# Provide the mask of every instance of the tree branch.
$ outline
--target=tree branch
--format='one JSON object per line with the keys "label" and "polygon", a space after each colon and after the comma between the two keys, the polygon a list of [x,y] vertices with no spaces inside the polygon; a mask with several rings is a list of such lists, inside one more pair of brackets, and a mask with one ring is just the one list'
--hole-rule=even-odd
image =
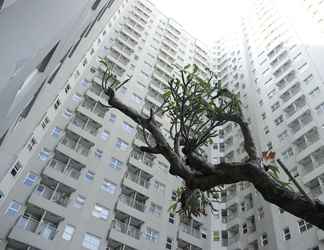
{"label": "tree branch", "polygon": [[324,230],[324,205],[320,200],[311,201],[306,197],[300,193],[295,192],[282,185],[269,176],[260,165],[256,165],[255,162],[239,163],[223,163],[216,165],[209,164],[194,156],[187,157],[187,162],[192,168],[202,170],[207,173],[203,176],[197,176],[191,180],[191,188],[198,188],[203,191],[222,184],[230,184],[242,181],[247,181],[253,184],[257,190],[261,193],[265,200],[282,208],[288,212],[309,222],[319,228]]}
{"label": "tree branch", "polygon": [[[179,157],[172,149],[165,138],[160,129],[154,121],[154,119],[148,119],[139,113],[134,109],[126,105],[119,101],[119,99],[115,97],[115,91],[111,88],[105,89],[105,93],[108,97],[108,104],[114,108],[120,111],[133,120],[149,131],[152,135],[157,143],[157,146],[160,152],[170,163],[170,173],[173,175],[177,175],[186,180],[190,178],[193,173],[188,166],[187,167]],[[145,150],[150,150],[154,152],[155,149],[149,148],[144,147]]]}

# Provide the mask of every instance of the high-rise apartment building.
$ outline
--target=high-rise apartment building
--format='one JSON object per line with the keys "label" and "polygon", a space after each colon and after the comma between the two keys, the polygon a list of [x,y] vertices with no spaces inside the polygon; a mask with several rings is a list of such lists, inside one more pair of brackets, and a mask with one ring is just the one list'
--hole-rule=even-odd
{"label": "high-rise apartment building", "polygon": [[[98,61],[99,57],[107,59],[113,66],[114,73],[122,80],[132,76],[131,80],[116,92],[120,100],[148,116],[150,109],[156,110],[162,102],[162,97],[167,81],[177,73],[177,68],[193,62],[199,67],[199,75],[207,76],[206,67],[213,69],[222,83],[240,96],[245,117],[250,124],[259,152],[273,150],[307,192],[313,198],[322,198],[324,174],[324,123],[323,74],[320,70],[324,62],[324,55],[321,48],[324,43],[321,21],[317,19],[324,1],[298,1],[299,19],[294,19],[283,5],[295,4],[289,0],[283,4],[278,1],[260,0],[247,1],[251,6],[233,34],[220,39],[210,48],[190,35],[182,26],[164,15],[151,3],[145,0],[95,1],[87,8],[102,6],[94,20],[85,26],[84,33],[71,40],[74,46],[54,70],[53,74],[43,74],[44,79],[51,79],[36,94],[25,115],[10,127],[1,144],[0,195],[0,249],[15,250],[83,249],[134,250],[146,249],[197,250],[219,249],[240,250],[272,249],[316,250],[324,249],[324,233],[313,226],[266,202],[251,184],[243,182],[226,186],[217,205],[218,213],[189,220],[168,210],[175,197],[175,190],[182,184],[181,180],[169,174],[166,159],[139,151],[139,147],[145,144],[142,129],[130,119],[116,110],[105,107],[107,100],[100,86],[103,68]],[[244,160],[246,156],[239,127],[229,122],[221,128],[213,146],[206,151],[211,162]],[[161,114],[157,114],[156,119],[168,136],[169,120]],[[304,19],[316,24],[311,30],[301,24]],[[17,1],[0,12],[4,13],[22,1]],[[309,12],[307,4],[319,12]],[[29,79],[33,86],[38,81]]]}
{"label": "high-rise apartment building", "polygon": [[[2,154],[11,156],[2,164],[1,187],[1,249],[93,249],[125,250],[154,249],[189,249],[193,250],[210,249],[210,217],[204,217],[187,220],[169,211],[170,204],[175,198],[175,191],[182,181],[168,173],[168,164],[165,159],[141,152],[139,148],[144,142],[142,130],[131,120],[119,112],[105,108],[107,101],[100,85],[103,69],[98,60],[99,56],[105,58],[113,65],[113,72],[122,80],[132,75],[131,81],[117,92],[122,101],[148,116],[151,109],[156,110],[162,101],[162,95],[167,82],[176,72],[174,64],[181,67],[189,63],[196,63],[199,67],[202,76],[207,74],[205,68],[209,66],[209,54],[207,48],[185,31],[179,24],[163,15],[150,2],[133,0],[121,2],[113,17],[101,25],[102,29],[94,41],[86,41],[87,48],[71,74],[67,76],[57,75],[51,85],[56,87],[54,100],[49,103],[47,91],[40,93],[27,118],[21,121],[9,131],[2,145]],[[168,120],[158,113],[156,119],[168,134]],[[26,138],[19,148],[14,144],[21,138]],[[73,53],[81,53],[77,47]]]}
{"label": "high-rise apartment building", "polygon": [[[322,48],[324,41],[318,25],[301,25],[305,22],[313,23],[313,16],[308,13],[302,1],[248,1],[251,5],[248,14],[242,19],[237,38],[221,39],[215,44],[214,51],[213,65],[217,66],[219,75],[232,90],[240,93],[242,104],[246,119],[250,124],[259,152],[270,150],[275,151],[277,155],[285,164],[293,175],[311,197],[323,199],[323,168],[324,150],[323,126],[324,122],[323,111],[323,74],[320,69],[323,64],[324,53]],[[317,229],[313,226],[264,201],[253,187],[247,187],[242,183],[229,185],[223,195],[225,204],[219,205],[221,212],[220,218],[224,224],[220,234],[222,245],[234,250],[241,249],[301,249],[314,250],[323,249],[323,231]],[[239,128],[228,123],[223,129],[224,137],[218,146],[222,150],[225,161],[240,160],[246,156],[241,143]],[[324,6],[319,0],[318,7],[312,6],[320,11]],[[287,176],[282,173],[282,178],[287,180]],[[291,13],[286,7],[291,7]]]}

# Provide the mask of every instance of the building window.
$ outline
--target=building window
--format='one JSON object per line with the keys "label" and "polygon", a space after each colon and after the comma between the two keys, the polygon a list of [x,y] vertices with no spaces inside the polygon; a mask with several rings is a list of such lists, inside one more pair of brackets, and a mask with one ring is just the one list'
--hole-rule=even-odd
{"label": "building window", "polygon": [[68,119],[69,118],[73,115],[73,112],[71,110],[67,109],[66,108],[63,112],[63,116]]}
{"label": "building window", "polygon": [[103,150],[96,148],[95,151],[95,156],[97,159],[101,159],[103,154]]}
{"label": "building window", "polygon": [[67,241],[70,241],[72,239],[75,229],[75,227],[70,225],[65,225],[64,232],[63,230],[62,238]]}
{"label": "building window", "polygon": [[274,120],[274,121],[277,126],[281,124],[283,121],[283,117],[281,114],[279,117]]}
{"label": "building window", "polygon": [[264,232],[261,236],[261,246],[266,246],[268,243],[267,234],[265,233]]}
{"label": "building window", "polygon": [[25,178],[24,183],[26,186],[31,186],[37,181],[38,177],[36,174],[30,172],[30,174],[29,172]]}
{"label": "building window", "polygon": [[312,83],[313,78],[314,78],[312,74],[308,75],[304,80],[304,81],[306,85],[310,83],[311,81]]}
{"label": "building window", "polygon": [[94,179],[95,173],[94,173],[90,171],[88,171],[85,175],[85,180],[88,182],[92,182]]}
{"label": "building window", "polygon": [[108,131],[104,130],[100,135],[101,139],[105,141],[107,141],[109,139],[110,133]]}
{"label": "building window", "polygon": [[259,207],[261,208],[258,208],[258,216],[261,221],[264,217],[264,211],[263,207]]}
{"label": "building window", "polygon": [[21,204],[16,201],[11,201],[5,213],[5,215],[11,216],[15,216],[18,215],[19,212],[22,206]]}
{"label": "building window", "polygon": [[79,209],[83,207],[85,203],[85,197],[80,195],[78,195],[75,199],[74,203],[74,207],[76,208],[80,208]]}
{"label": "building window", "polygon": [[13,167],[10,172],[10,173],[14,178],[22,169],[22,164],[18,161]]}
{"label": "building window", "polygon": [[65,88],[65,93],[67,94],[71,88],[71,87],[68,83]]}
{"label": "building window", "polygon": [[63,129],[57,128],[59,127],[54,127],[52,130],[51,136],[52,135],[54,137],[58,138],[59,137],[62,130]]}
{"label": "building window", "polygon": [[136,103],[141,104],[143,103],[143,98],[134,93],[133,92],[132,98]]}
{"label": "building window", "polygon": [[302,234],[303,233],[310,230],[312,227],[313,226],[309,223],[303,220],[299,220],[298,222],[299,230]]}
{"label": "building window", "polygon": [[149,210],[151,213],[159,217],[161,216],[162,211],[162,207],[152,202],[150,207]]}
{"label": "building window", "polygon": [[91,234],[87,233],[86,233],[83,240],[82,245],[84,247],[87,249],[94,250],[98,250],[100,245],[100,238]]}
{"label": "building window", "polygon": [[154,183],[154,187],[155,191],[160,192],[164,192],[165,190],[165,184],[162,183],[158,181],[155,181]]}
{"label": "building window", "polygon": [[134,134],[134,127],[127,123],[128,122],[123,122],[123,126],[122,124],[124,130],[129,134],[132,135]]}
{"label": "building window", "polygon": [[80,102],[82,98],[81,95],[77,94],[75,94],[72,96],[72,100],[77,103],[79,103]]}
{"label": "building window", "polygon": [[50,151],[48,149],[44,148],[42,149],[44,150],[40,151],[39,156],[39,158],[43,161],[49,160],[48,159],[50,155]]}
{"label": "building window", "polygon": [[172,245],[173,241],[172,238],[168,237],[167,238],[166,243],[166,247],[164,248],[172,250],[170,249],[172,249]]}
{"label": "building window", "polygon": [[246,209],[246,205],[245,202],[242,202],[241,205],[241,210],[243,213]]}
{"label": "building window", "polygon": [[111,167],[115,169],[121,169],[122,163],[123,165],[122,161],[119,160],[113,157],[112,158],[111,163]]}
{"label": "building window", "polygon": [[[87,80],[83,79],[80,81],[80,85],[86,88],[88,87],[89,83]],[[91,70],[90,69],[90,71],[91,71]]]}
{"label": "building window", "polygon": [[213,241],[219,241],[220,239],[220,235],[219,231],[213,231]]}
{"label": "building window", "polygon": [[177,197],[177,195],[176,191],[172,191],[171,199],[172,201],[176,201]]}
{"label": "building window", "polygon": [[320,92],[320,88],[318,87],[314,88],[311,92],[310,90],[309,94],[312,98],[313,97],[317,96]]}
{"label": "building window", "polygon": [[247,227],[247,223],[243,223],[242,226],[242,230],[243,234],[246,234],[248,231]]}
{"label": "building window", "polygon": [[169,223],[174,224],[175,220],[175,215],[172,213],[169,214],[169,220],[168,218]]}
{"label": "building window", "polygon": [[60,102],[59,98],[55,101],[54,105],[54,109],[57,110],[61,103],[61,100]]}
{"label": "building window", "polygon": [[111,113],[109,118],[109,122],[114,123],[115,122],[117,117],[116,114],[112,113]]}
{"label": "building window", "polygon": [[123,140],[119,138],[117,138],[117,143],[116,141],[115,147],[124,151],[126,151],[128,148],[129,144],[127,143]]}
{"label": "building window", "polygon": [[50,121],[48,117],[47,116],[41,121],[41,125],[44,130],[45,128]]}
{"label": "building window", "polygon": [[109,210],[97,204],[94,207],[93,212],[92,210],[92,215],[97,218],[104,219],[102,220],[107,220],[109,216]]}
{"label": "building window", "polygon": [[157,242],[159,238],[159,232],[149,227],[147,227],[147,229],[145,233],[145,239],[148,240],[155,242]]}
{"label": "building window", "polygon": [[278,137],[281,142],[285,140],[287,137],[288,139],[288,134],[287,130],[285,130],[280,134],[279,133]]}
{"label": "building window", "polygon": [[30,141],[27,145],[28,152],[29,150],[30,152],[33,148],[33,146],[37,144],[37,142],[35,138],[33,136]]}
{"label": "building window", "polygon": [[283,229],[283,237],[285,241],[286,239],[286,241],[291,239],[291,235],[289,227],[287,227]]}
{"label": "building window", "polygon": [[201,238],[203,239],[207,239],[207,233],[205,232],[201,232]]}
{"label": "building window", "polygon": [[101,189],[105,191],[106,192],[111,193],[109,194],[114,194],[116,190],[116,184],[113,183],[107,180],[104,180],[104,183],[102,184]]}
{"label": "building window", "polygon": [[294,149],[290,148],[289,149],[283,152],[282,155],[283,159],[287,160],[291,158],[294,154],[293,150]]}
{"label": "building window", "polygon": [[324,102],[322,103],[315,108],[318,114],[319,113],[324,113]]}

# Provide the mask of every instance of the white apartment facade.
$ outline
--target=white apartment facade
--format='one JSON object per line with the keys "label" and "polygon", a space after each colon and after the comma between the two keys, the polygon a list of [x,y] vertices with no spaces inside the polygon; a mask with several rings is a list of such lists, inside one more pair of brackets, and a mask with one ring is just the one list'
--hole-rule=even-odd
{"label": "white apartment facade", "polygon": [[[110,18],[103,23],[99,21],[101,29],[95,40],[84,42],[84,53],[77,48],[74,53],[79,56],[79,61],[69,75],[57,75],[51,85],[56,87],[55,98],[49,102],[47,92],[40,93],[27,118],[21,121],[10,130],[2,144],[2,155],[11,155],[3,164],[1,183],[1,244],[0,249],[43,249],[112,249],[116,250],[157,249],[188,249],[193,250],[210,249],[210,217],[204,217],[187,220],[167,210],[175,196],[174,192],[182,181],[168,173],[168,163],[161,157],[156,157],[139,151],[138,147],[144,144],[142,130],[131,120],[117,111],[106,109],[101,103],[108,104],[101,89],[102,66],[98,62],[98,57],[105,57],[114,65],[113,70],[121,80],[133,76],[128,84],[117,92],[121,100],[144,114],[148,115],[150,108],[155,109],[161,104],[163,90],[174,72],[174,64],[181,66],[194,62],[200,66],[202,75],[206,74],[205,68],[209,66],[209,54],[205,46],[191,36],[177,23],[161,14],[149,1],[121,1]],[[168,121],[158,113],[156,118],[167,134]],[[14,143],[25,138],[24,142],[19,147]]]}

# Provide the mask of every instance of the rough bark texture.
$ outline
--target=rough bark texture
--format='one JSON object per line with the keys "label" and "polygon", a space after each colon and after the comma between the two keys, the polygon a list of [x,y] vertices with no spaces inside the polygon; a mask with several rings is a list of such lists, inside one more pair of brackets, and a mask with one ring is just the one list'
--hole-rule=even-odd
{"label": "rough bark texture", "polygon": [[223,163],[216,165],[210,164],[202,160],[197,155],[187,155],[185,162],[173,149],[168,143],[154,119],[154,115],[148,118],[143,116],[135,110],[119,101],[112,89],[108,87],[105,91],[108,97],[108,103],[114,108],[120,111],[150,132],[156,141],[156,147],[141,147],[141,150],[155,154],[161,154],[170,162],[170,174],[179,176],[184,179],[187,186],[192,190],[198,188],[203,191],[207,190],[221,184],[230,184],[242,181],[247,181],[253,184],[257,190],[261,193],[265,200],[280,207],[290,213],[305,220],[319,228],[324,230],[324,205],[320,200],[311,201],[301,194],[290,190],[275,180],[266,172],[257,156],[255,147],[251,133],[246,122],[242,119],[240,114],[230,116],[218,115],[217,119],[222,120],[236,122],[241,128],[244,140],[244,146],[249,158],[247,162],[227,163]]}

